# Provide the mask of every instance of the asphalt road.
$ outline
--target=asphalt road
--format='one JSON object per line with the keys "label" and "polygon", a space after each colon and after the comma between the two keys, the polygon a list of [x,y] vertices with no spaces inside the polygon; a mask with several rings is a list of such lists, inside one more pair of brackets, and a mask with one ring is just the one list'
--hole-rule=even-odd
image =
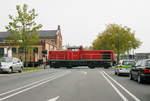
{"label": "asphalt road", "polygon": [[119,76],[114,75],[114,73],[112,69],[104,69],[100,68],[96,69],[89,69],[85,67],[85,68],[63,69],[49,69],[31,72],[21,73],[22,74],[17,73],[9,74],[0,74],[0,101],[150,101],[150,84],[148,83],[143,84],[139,84],[135,81],[131,81],[128,76]]}

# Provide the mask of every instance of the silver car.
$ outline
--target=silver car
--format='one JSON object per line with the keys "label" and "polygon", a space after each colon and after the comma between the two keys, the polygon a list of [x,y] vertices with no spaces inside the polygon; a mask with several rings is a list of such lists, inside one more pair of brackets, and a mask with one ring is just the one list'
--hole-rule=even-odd
{"label": "silver car", "polygon": [[128,74],[129,75],[131,68],[135,66],[136,62],[133,60],[120,60],[119,64],[115,66],[115,74],[119,76],[121,74]]}
{"label": "silver car", "polygon": [[17,58],[7,57],[3,57],[1,58],[0,59],[0,71],[5,72],[11,73],[17,71],[20,73],[22,72],[23,68],[23,64],[21,60]]}

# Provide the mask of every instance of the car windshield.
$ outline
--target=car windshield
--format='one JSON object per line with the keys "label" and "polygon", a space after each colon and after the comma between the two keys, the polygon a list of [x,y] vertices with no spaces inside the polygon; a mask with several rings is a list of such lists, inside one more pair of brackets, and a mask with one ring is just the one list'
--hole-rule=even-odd
{"label": "car windshield", "polygon": [[11,58],[2,57],[4,58],[0,58],[0,62],[12,62],[13,59]]}
{"label": "car windshield", "polygon": [[121,64],[125,65],[129,65],[134,66],[136,64],[135,61],[123,61],[123,63]]}

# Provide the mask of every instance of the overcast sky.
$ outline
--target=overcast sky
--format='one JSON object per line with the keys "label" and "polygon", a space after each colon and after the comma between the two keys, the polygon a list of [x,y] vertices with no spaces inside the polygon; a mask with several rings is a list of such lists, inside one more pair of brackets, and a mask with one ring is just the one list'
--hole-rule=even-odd
{"label": "overcast sky", "polygon": [[111,23],[119,24],[130,27],[132,30],[136,32],[135,36],[143,42],[142,46],[138,49],[137,48],[136,52],[150,52],[150,0],[1,0],[0,5],[0,31],[5,31],[5,25],[7,25],[9,21],[8,16],[9,14],[14,15],[16,14],[16,5],[22,5],[25,3],[28,5],[29,9],[34,8],[35,8],[36,12],[39,14],[37,22],[43,25],[43,29],[49,30],[53,30],[57,29],[57,25],[60,25],[62,30],[63,44],[63,45],[67,45],[66,44],[79,46],[80,45],[86,46],[90,46],[93,40],[97,37],[98,33],[103,31],[105,28],[107,23],[108,24],[113,24]]}

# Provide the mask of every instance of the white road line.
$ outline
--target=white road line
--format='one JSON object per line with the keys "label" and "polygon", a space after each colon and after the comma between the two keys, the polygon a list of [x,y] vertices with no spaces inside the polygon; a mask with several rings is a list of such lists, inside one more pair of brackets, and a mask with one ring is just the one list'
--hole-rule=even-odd
{"label": "white road line", "polygon": [[31,89],[39,86],[46,83],[56,79],[64,76],[70,73],[71,72],[67,72],[67,73],[62,74],[50,79],[37,84],[38,85],[34,85],[28,88],[24,89],[12,94],[2,98],[0,98],[0,101],[2,101],[9,98],[21,93],[27,91]]}
{"label": "white road line", "polygon": [[84,72],[85,75],[87,75],[87,72]]}
{"label": "white road line", "polygon": [[134,95],[130,92],[124,87],[119,83],[111,77],[104,71],[102,72],[106,75],[113,81],[121,88],[127,93],[136,101],[142,101],[139,99]]}
{"label": "white road line", "polygon": [[47,100],[48,101],[58,101],[56,100],[60,97],[58,95],[57,97]]}
{"label": "white road line", "polygon": [[124,101],[128,101],[128,99],[114,86],[116,85],[113,85],[111,81],[105,76],[103,72],[100,72],[102,75],[106,80],[113,88],[123,100]]}
{"label": "white road line", "polygon": [[[47,80],[53,77],[54,76],[52,76],[47,78],[34,82],[33,82],[27,85],[20,87],[16,89],[11,90],[7,92],[1,93],[0,96],[2,96],[6,94],[8,94],[12,92],[14,92],[27,87],[30,86],[35,85],[37,83],[41,82],[45,80]],[[55,76],[55,73],[51,73],[49,76],[54,74]],[[57,74],[57,73],[56,72],[56,74]]]}
{"label": "white road line", "polygon": [[80,72],[82,73],[86,75],[87,75],[87,72],[83,71]]}

